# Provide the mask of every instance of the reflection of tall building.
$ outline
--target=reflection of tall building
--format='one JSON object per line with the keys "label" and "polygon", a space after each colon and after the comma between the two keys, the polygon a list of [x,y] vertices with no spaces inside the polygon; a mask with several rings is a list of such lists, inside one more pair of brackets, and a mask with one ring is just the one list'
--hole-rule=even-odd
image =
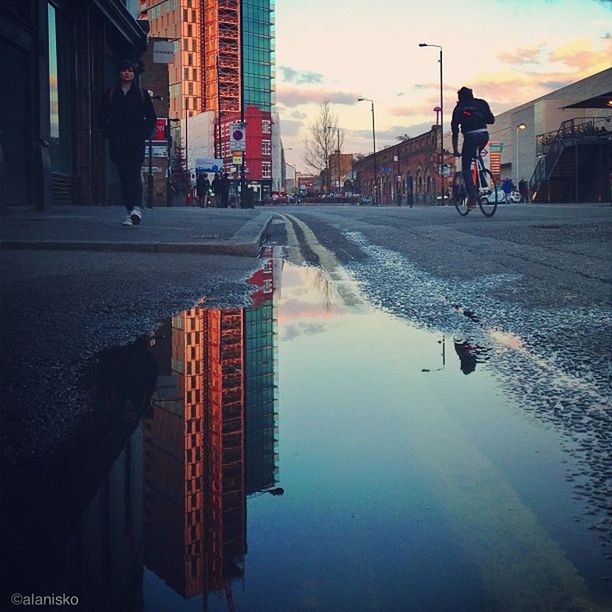
{"label": "reflection of tall building", "polygon": [[203,415],[204,401],[203,378],[203,345],[204,309],[194,308],[172,319],[172,330],[165,340],[171,344],[171,374],[159,377],[158,386],[152,402],[152,415],[145,425],[145,561],[149,567],[168,582],[175,591],[189,598],[202,590],[204,540],[203,509]]}
{"label": "reflection of tall building", "polygon": [[249,494],[271,488],[276,484],[278,471],[277,464],[278,457],[276,453],[278,428],[276,370],[276,326],[274,296],[275,282],[275,270],[274,261],[270,255],[265,261],[264,267],[257,271],[249,280],[250,284],[257,286],[257,290],[252,296],[253,305],[245,310],[245,403],[246,425],[246,492]]}
{"label": "reflection of tall building", "polygon": [[206,408],[207,428],[207,455],[206,468],[208,500],[207,513],[207,556],[208,560],[207,583],[209,590],[218,590],[224,587],[225,581],[242,575],[242,556],[245,552],[244,430],[244,392],[243,379],[244,365],[243,342],[243,309],[213,309],[207,311],[207,332],[206,355],[207,394]]}
{"label": "reflection of tall building", "polygon": [[[224,590],[231,594],[231,581],[243,575],[243,560],[246,549],[246,494],[272,487],[276,482],[276,403],[274,375],[274,354],[273,267],[271,261],[249,281],[259,287],[252,307],[232,309],[196,307],[173,318],[171,334],[165,342],[171,345],[171,369],[160,366],[159,384],[152,402],[153,409],[145,430],[145,563],[177,592],[187,598],[203,592]],[[156,346],[156,356],[169,355],[168,346]]]}

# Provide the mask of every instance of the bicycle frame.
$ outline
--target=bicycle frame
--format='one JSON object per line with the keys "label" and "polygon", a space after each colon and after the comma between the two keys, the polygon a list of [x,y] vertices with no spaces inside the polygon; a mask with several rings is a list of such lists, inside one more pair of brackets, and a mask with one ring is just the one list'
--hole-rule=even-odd
{"label": "bicycle frame", "polygon": [[[492,216],[496,212],[498,195],[495,179],[489,170],[485,167],[482,156],[482,148],[478,148],[474,157],[472,158],[470,166],[470,172],[473,183],[477,193],[477,197],[478,205],[483,214],[488,217]],[[462,171],[457,172],[453,184],[453,191],[456,209],[464,217],[470,210],[467,204],[467,197],[465,185],[465,176]],[[490,199],[493,194],[493,200]]]}

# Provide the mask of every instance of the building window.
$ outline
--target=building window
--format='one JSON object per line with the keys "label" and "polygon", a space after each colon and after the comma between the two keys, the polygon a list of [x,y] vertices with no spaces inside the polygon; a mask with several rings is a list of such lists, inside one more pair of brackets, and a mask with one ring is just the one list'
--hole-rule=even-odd
{"label": "building window", "polygon": [[269,162],[263,162],[262,165],[262,178],[271,178],[271,163]]}
{"label": "building window", "polygon": [[271,155],[271,141],[267,140],[262,140],[262,155]]}
{"label": "building window", "polygon": [[271,132],[271,122],[268,120],[262,120],[262,133],[265,134],[270,134]]}

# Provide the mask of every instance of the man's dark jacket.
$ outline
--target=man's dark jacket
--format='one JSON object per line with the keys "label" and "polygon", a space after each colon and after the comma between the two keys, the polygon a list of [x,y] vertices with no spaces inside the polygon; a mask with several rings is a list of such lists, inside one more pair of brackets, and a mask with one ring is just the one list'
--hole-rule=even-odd
{"label": "man's dark jacket", "polygon": [[457,104],[452,114],[451,129],[453,134],[458,134],[459,130],[459,125],[461,125],[461,132],[465,134],[472,131],[482,129],[486,129],[487,124],[493,124],[495,120],[488,103],[484,99],[473,98],[468,100],[460,100]]}
{"label": "man's dark jacket", "polygon": [[100,122],[104,135],[109,141],[109,152],[111,160],[115,163],[142,163],[145,156],[145,140],[150,137],[156,122],[156,116],[150,96],[146,90],[141,90],[133,83],[131,88],[124,95],[120,85],[116,85],[105,92],[100,109]]}

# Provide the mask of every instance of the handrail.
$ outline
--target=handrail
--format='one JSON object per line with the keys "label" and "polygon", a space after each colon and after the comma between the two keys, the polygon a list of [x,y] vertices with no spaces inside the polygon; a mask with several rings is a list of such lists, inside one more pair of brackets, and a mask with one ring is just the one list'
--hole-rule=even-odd
{"label": "handrail", "polygon": [[564,120],[556,131],[538,135],[536,139],[536,152],[540,157],[529,182],[530,193],[537,192],[542,182],[549,179],[567,144],[574,144],[577,139],[585,139],[607,137],[612,133],[612,117],[592,116],[594,117],[581,117]]}
{"label": "handrail", "polygon": [[596,136],[609,134],[612,130],[612,117],[593,116],[573,118],[563,121],[557,130],[541,134],[536,137],[536,154],[543,155],[548,153],[547,147],[553,146],[557,140],[578,136]]}

